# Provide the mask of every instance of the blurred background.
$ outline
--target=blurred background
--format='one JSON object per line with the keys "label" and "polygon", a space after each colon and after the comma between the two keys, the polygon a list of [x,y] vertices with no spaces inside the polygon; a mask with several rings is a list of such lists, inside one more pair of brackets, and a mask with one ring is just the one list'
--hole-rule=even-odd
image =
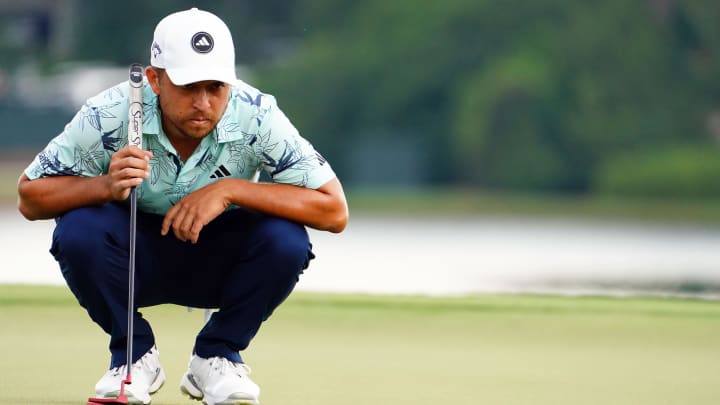
{"label": "blurred background", "polygon": [[[574,1],[394,0],[331,0],[203,1],[168,0],[108,2],[85,0],[0,0],[0,105],[3,196],[11,209],[15,179],[30,158],[64,127],[86,98],[124,79],[130,62],[147,62],[154,26],[165,14],[194,6],[211,11],[224,18],[234,35],[239,77],[276,97],[287,115],[333,166],[347,189],[353,218],[347,232],[338,236],[319,234],[317,272],[308,272],[304,288],[401,293],[469,293],[485,291],[639,291],[714,296],[720,291],[720,206],[720,4],[711,0]],[[25,223],[13,209],[4,210],[5,249],[18,240],[19,230],[33,228],[17,249],[32,249],[3,273],[4,280],[27,282],[31,269],[57,276],[53,262],[33,263],[27,258],[47,249],[50,227]]]}

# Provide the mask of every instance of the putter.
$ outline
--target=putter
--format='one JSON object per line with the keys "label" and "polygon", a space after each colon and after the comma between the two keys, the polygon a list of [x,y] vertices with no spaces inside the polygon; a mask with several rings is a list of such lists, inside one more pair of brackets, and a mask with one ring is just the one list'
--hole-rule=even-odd
{"label": "putter", "polygon": [[[125,386],[132,383],[132,362],[134,323],[135,270],[136,225],[137,203],[137,191],[135,186],[130,189],[130,228],[128,282],[127,333],[126,343],[127,347],[126,368],[126,377],[121,381],[120,392],[117,398],[88,398],[87,405],[106,404],[128,404],[128,398],[125,392]],[[128,132],[128,141],[130,145],[142,148],[142,126],[143,110],[142,95],[143,81],[142,64],[131,64],[129,72],[130,94]]]}

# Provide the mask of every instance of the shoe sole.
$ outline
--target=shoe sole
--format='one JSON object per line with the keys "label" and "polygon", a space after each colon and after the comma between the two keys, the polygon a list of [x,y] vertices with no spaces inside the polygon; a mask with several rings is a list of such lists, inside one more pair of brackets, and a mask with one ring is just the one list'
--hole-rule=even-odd
{"label": "shoe sole", "polygon": [[186,395],[195,400],[202,400],[204,395],[202,391],[194,381],[193,377],[189,373],[185,373],[181,381],[180,388],[181,392]]}
{"label": "shoe sole", "polygon": [[194,381],[193,377],[189,373],[185,373],[181,381],[180,388],[181,392],[186,395],[191,399],[198,401],[202,401],[203,404],[208,405],[260,405],[259,401],[252,399],[226,399],[218,401],[214,401],[206,397],[202,391]]}
{"label": "shoe sole", "polygon": [[149,389],[149,393],[152,394],[156,393],[164,384],[166,380],[166,377],[163,369],[161,367],[156,378],[150,386]]}

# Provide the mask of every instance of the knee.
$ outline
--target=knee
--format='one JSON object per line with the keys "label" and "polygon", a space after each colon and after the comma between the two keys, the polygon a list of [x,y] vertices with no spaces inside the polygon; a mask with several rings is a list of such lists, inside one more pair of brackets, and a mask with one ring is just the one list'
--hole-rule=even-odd
{"label": "knee", "polygon": [[271,218],[260,226],[259,237],[262,242],[260,246],[264,253],[274,261],[280,262],[284,268],[293,269],[296,275],[298,271],[306,268],[312,256],[310,249],[310,242],[307,232],[303,226],[296,223],[281,219]]}
{"label": "knee", "polygon": [[53,243],[52,252],[56,257],[59,252],[65,257],[82,257],[89,251],[99,251],[109,238],[123,240],[119,235],[112,236],[114,232],[120,232],[123,228],[115,225],[117,213],[110,212],[114,209],[105,209],[101,207],[85,207],[70,211],[58,219],[53,236]]}

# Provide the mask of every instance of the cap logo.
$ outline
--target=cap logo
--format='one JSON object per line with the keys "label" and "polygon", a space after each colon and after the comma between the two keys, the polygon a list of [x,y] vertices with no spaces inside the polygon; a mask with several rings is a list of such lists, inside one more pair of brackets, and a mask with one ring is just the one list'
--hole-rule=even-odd
{"label": "cap logo", "polygon": [[199,53],[209,53],[213,49],[214,45],[214,41],[211,35],[205,32],[199,32],[194,34],[191,40],[191,45],[194,50]]}
{"label": "cap logo", "polygon": [[154,41],[151,47],[152,56],[153,58],[157,58],[162,52],[162,51],[158,43]]}

